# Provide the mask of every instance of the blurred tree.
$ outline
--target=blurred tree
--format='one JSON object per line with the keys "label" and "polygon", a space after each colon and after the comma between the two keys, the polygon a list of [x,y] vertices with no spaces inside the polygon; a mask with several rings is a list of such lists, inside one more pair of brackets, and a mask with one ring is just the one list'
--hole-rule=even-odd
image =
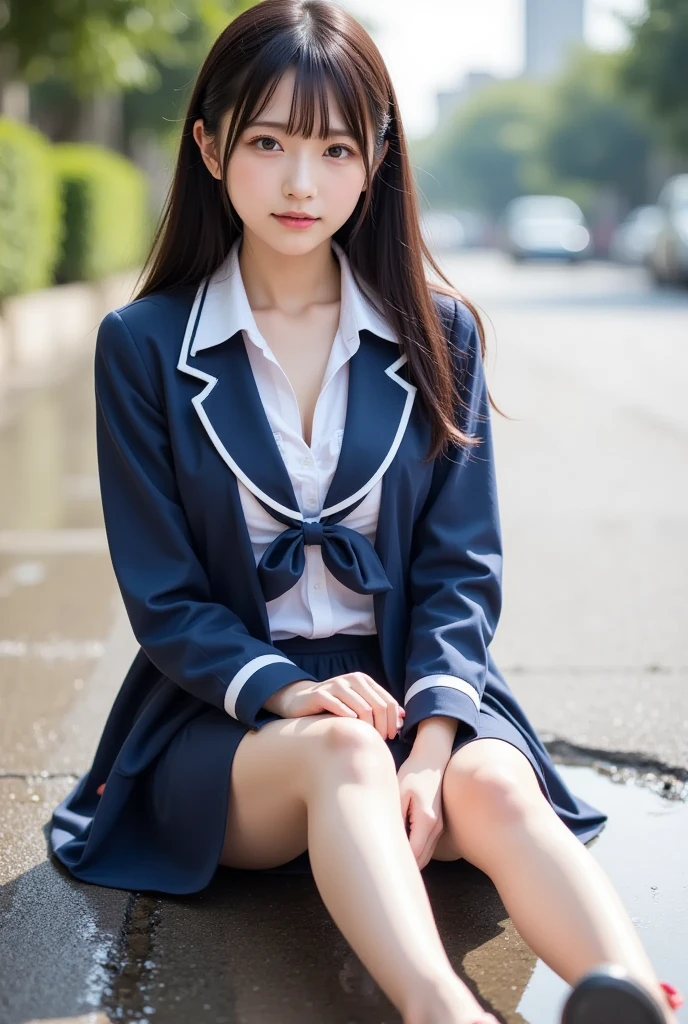
{"label": "blurred tree", "polygon": [[530,165],[536,157],[538,139],[543,129],[547,106],[541,86],[526,80],[510,80],[485,86],[449,115],[431,137],[414,142],[413,151],[419,188],[426,201],[437,206],[471,205],[497,215],[509,200],[524,191]]}
{"label": "blurred tree", "polygon": [[658,134],[644,116],[638,102],[624,94],[619,78],[623,55],[579,49],[561,76],[555,81],[551,97],[551,109],[538,145],[542,161],[554,179],[571,179],[604,187],[611,194],[616,194],[620,206],[626,208],[646,201],[648,190],[648,159],[659,141]]}
{"label": "blurred tree", "polygon": [[648,164],[659,143],[658,134],[636,99],[626,97],[618,79],[622,56],[577,48],[562,75],[546,84],[521,78],[485,86],[448,117],[431,136],[413,144],[419,187],[426,201],[435,206],[470,204],[497,216],[511,198],[524,193],[554,193],[568,196],[594,216],[603,200],[604,208],[618,210],[646,201],[649,191]]}
{"label": "blurred tree", "polygon": [[158,59],[171,66],[191,66],[230,18],[252,4],[253,0],[60,0],[0,0],[0,46],[4,52],[6,66],[31,84],[51,79],[66,83],[80,96],[138,88],[152,89],[159,80]]}
{"label": "blurred tree", "polygon": [[688,155],[688,20],[688,3],[684,0],[649,0],[647,12],[643,18],[629,24],[634,39],[621,68],[622,83],[641,97],[652,114],[659,119],[667,143],[680,154]]}
{"label": "blurred tree", "polygon": [[191,82],[208,47],[230,20],[256,0],[49,0],[0,0],[0,99],[9,96],[17,109],[17,83],[30,86],[30,102],[24,104],[33,122],[55,141],[92,140],[134,156],[133,136],[140,130],[149,136],[164,133],[178,116],[180,93]]}

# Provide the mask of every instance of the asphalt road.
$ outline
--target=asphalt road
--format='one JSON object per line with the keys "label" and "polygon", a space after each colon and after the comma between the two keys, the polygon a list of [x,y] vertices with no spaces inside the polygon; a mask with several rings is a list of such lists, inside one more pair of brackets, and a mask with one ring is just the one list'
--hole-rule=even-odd
{"label": "asphalt road", "polygon": [[[65,381],[21,395],[0,432],[0,878],[0,1019],[3,1023],[135,1021],[270,1024],[393,1024],[395,1015],[329,921],[308,882],[259,884],[245,874],[239,887],[223,878],[193,898],[169,899],[78,884],[46,859],[45,828],[52,808],[90,763],[98,736],[135,647],[118,597],[102,531],[95,464],[90,364]],[[652,770],[677,794],[688,775],[688,538],[688,292],[651,290],[642,271],[608,266],[511,265],[493,253],[469,253],[444,261],[454,282],[488,317],[488,377],[495,400],[513,419],[494,417],[505,553],[503,614],[493,647],[497,661],[551,750],[566,762],[624,764]],[[469,867],[441,865],[428,883],[451,959],[507,1022],[553,1023],[552,979],[519,938],[489,880]],[[635,796],[589,768],[566,769],[589,773],[586,794],[593,801],[600,784],[617,790],[619,825],[599,842],[599,852],[630,902],[643,909],[640,923],[668,965],[680,935],[672,930],[687,885],[675,859],[679,824],[685,850],[686,814],[660,812],[653,793],[645,792],[641,819],[647,834],[632,856]],[[658,903],[657,878],[643,875],[645,862],[662,875],[663,903]],[[667,979],[686,988],[687,978],[668,974]]]}
{"label": "asphalt road", "polygon": [[653,291],[643,271],[598,263],[569,267],[548,264],[515,266],[492,254],[480,253],[445,262],[453,281],[485,314],[488,346],[488,379],[495,401],[513,420],[494,415],[504,546],[504,606],[492,651],[534,714],[542,730],[585,747],[637,755],[688,770],[688,299],[688,291]]}

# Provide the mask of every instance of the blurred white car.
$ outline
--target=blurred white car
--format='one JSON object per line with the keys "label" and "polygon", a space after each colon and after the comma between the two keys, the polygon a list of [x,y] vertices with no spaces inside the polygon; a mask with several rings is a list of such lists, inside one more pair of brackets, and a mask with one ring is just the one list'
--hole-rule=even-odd
{"label": "blurred white car", "polygon": [[681,174],[670,178],[663,187],[656,202],[661,214],[661,223],[653,246],[648,258],[648,265],[657,283],[688,283],[688,174]]}
{"label": "blurred white car", "polygon": [[451,212],[438,210],[430,210],[423,214],[421,220],[421,227],[424,239],[431,249],[445,250],[461,248],[465,240],[465,229],[460,219]]}
{"label": "blurred white car", "polygon": [[656,205],[648,204],[633,208],[615,230],[611,239],[609,252],[612,259],[623,263],[641,265],[647,261],[656,241],[657,235],[662,223],[662,212]]}
{"label": "blurred white car", "polygon": [[588,258],[591,250],[591,238],[582,209],[568,197],[552,195],[525,195],[514,199],[507,205],[501,219],[502,246],[507,253],[517,260],[528,258],[551,258],[564,259],[573,262]]}
{"label": "blurred white car", "polygon": [[421,226],[424,239],[431,249],[440,250],[452,250],[480,246],[486,244],[488,229],[487,217],[475,210],[458,208],[453,210],[429,210],[424,212],[421,219]]}

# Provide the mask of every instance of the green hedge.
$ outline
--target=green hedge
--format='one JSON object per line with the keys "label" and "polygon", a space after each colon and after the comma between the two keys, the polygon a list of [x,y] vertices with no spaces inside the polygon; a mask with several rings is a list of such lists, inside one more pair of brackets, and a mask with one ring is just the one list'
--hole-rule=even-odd
{"label": "green hedge", "polygon": [[62,222],[61,197],[49,141],[35,129],[5,117],[0,117],[0,298],[49,286],[53,281],[54,269],[59,257]]}
{"label": "green hedge", "polygon": [[139,265],[147,253],[154,227],[148,205],[148,187],[146,175],[126,158],[102,147],[85,143],[52,144],[33,127],[0,116],[0,299],[64,282],[92,280]]}
{"label": "green hedge", "polygon": [[60,143],[52,147],[53,162],[62,184],[65,230],[62,252],[55,276],[58,283],[80,280],[96,280],[112,273],[139,265],[146,255],[152,231],[152,225],[148,207],[148,188],[146,175],[125,157],[96,145],[85,143]]}

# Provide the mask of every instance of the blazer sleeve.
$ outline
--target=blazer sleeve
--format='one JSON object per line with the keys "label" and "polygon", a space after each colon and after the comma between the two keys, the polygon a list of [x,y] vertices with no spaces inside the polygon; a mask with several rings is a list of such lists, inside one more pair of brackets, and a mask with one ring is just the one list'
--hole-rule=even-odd
{"label": "blazer sleeve", "polygon": [[419,721],[434,716],[449,716],[460,720],[459,731],[477,737],[480,705],[485,686],[488,662],[488,648],[501,612],[502,547],[490,415],[485,375],[476,320],[469,308],[458,302],[450,335],[458,369],[461,395],[466,405],[457,420],[463,431],[480,439],[479,446],[449,446],[446,453],[436,459],[429,496],[414,529],[410,573],[411,615],[406,655],[405,703],[406,713],[401,735],[408,742]]}
{"label": "blazer sleeve", "polygon": [[105,317],[98,330],[95,353],[96,434],[101,495],[108,543],[113,566],[132,629],[145,654],[159,670],[185,690],[254,729],[281,716],[261,708],[265,700],[283,686],[301,679],[313,679],[272,645],[250,635],[240,618],[211,596],[208,577],[196,553],[190,528],[178,491],[166,416],[134,338],[119,313],[115,310]]}

